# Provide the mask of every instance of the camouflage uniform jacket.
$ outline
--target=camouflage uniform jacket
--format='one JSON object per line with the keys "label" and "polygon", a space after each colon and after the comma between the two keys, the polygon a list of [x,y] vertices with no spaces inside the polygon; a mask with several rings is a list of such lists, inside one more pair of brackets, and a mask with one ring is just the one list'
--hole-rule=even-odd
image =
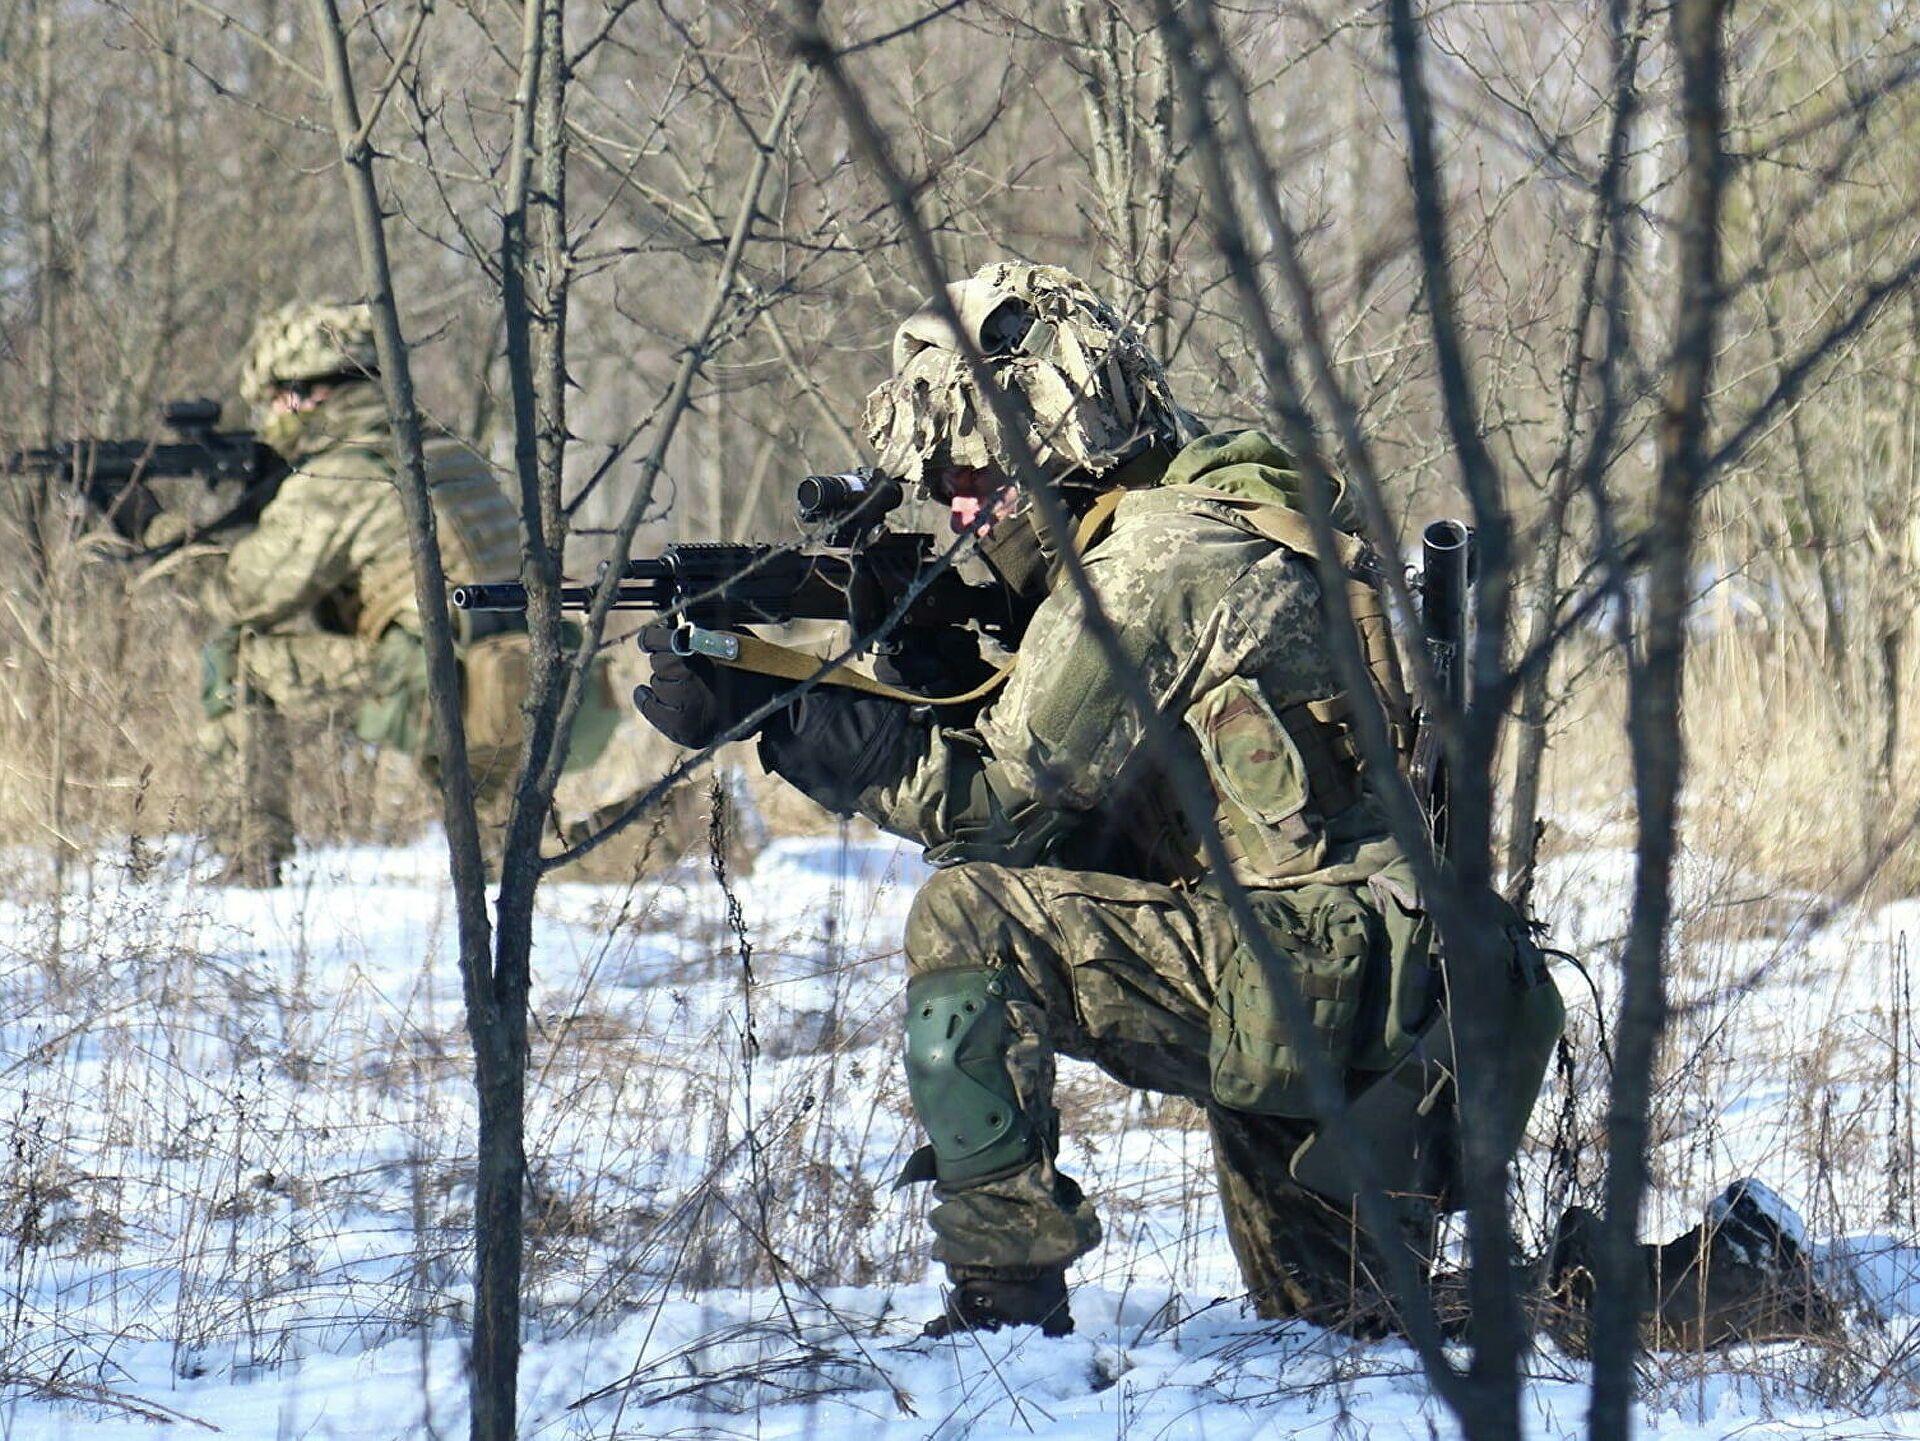
{"label": "camouflage uniform jacket", "polygon": [[[209,600],[217,622],[267,632],[311,615],[324,630],[353,634],[372,644],[393,624],[417,635],[419,629],[405,513],[393,482],[392,437],[382,396],[374,386],[357,386],[324,402],[309,418],[290,472],[252,530],[234,545]],[[430,440],[428,458],[444,562],[450,574],[463,578],[500,579],[517,572],[517,517],[484,463],[446,437]]]}
{"label": "camouflage uniform jacket", "polygon": [[[1266,888],[1363,881],[1401,856],[1360,776],[1336,803],[1307,793],[1299,752],[1276,720],[1298,704],[1337,696],[1342,689],[1324,639],[1319,586],[1310,560],[1278,546],[1249,523],[1245,509],[1217,498],[1222,492],[1256,502],[1295,507],[1295,478],[1285,454],[1256,431],[1205,436],[1177,455],[1157,485],[1125,496],[1108,531],[1085,553],[1086,572],[1119,639],[1180,741],[1204,761],[1242,881]],[[1062,578],[1037,610],[1006,688],[968,729],[926,726],[904,755],[857,795],[857,809],[884,828],[923,843],[936,863],[976,860],[1109,871],[1165,883],[1198,877],[1197,848],[1147,744],[1146,727],[1086,625],[1079,594]]]}

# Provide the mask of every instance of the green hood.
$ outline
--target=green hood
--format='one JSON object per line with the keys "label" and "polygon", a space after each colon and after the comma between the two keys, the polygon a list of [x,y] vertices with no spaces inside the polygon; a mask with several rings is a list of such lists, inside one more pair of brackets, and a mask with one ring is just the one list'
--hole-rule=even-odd
{"label": "green hood", "polygon": [[[1245,430],[1207,435],[1188,444],[1174,458],[1156,484],[1160,486],[1195,485],[1266,503],[1281,505],[1304,514],[1308,509],[1302,481],[1290,456],[1260,430]],[[1347,530],[1355,528],[1343,487],[1337,479],[1332,519],[1337,527]]]}

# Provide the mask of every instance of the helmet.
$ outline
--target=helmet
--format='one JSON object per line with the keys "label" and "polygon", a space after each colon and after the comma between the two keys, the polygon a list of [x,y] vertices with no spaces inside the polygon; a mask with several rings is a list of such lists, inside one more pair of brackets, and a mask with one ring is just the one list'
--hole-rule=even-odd
{"label": "helmet", "polygon": [[[1098,477],[1158,440],[1176,449],[1199,428],[1173,401],[1164,368],[1148,349],[1140,332],[1072,273],[1055,266],[1001,262],[947,288],[954,309],[995,379],[1026,418],[1027,441],[1043,470],[1056,477],[1074,470]],[[920,481],[939,463],[1015,471],[1011,451],[947,321],[929,303],[899,326],[893,342],[893,375],[867,397],[863,421],[881,469],[906,481]]]}
{"label": "helmet", "polygon": [[263,407],[276,387],[295,382],[378,375],[378,364],[370,308],[362,303],[319,304],[296,301],[275,310],[256,324],[239,385],[241,396],[256,411]]}

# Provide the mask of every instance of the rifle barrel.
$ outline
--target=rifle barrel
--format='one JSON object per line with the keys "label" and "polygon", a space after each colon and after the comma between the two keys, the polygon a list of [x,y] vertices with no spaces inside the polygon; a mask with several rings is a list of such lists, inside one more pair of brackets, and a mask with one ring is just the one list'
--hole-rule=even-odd
{"label": "rifle barrel", "polygon": [[[450,599],[454,609],[466,611],[499,611],[522,612],[528,608],[527,588],[519,582],[495,582],[491,583],[468,583],[452,587]],[[661,605],[653,588],[645,585],[622,584],[616,589],[614,609],[658,609]],[[596,586],[575,584],[560,586],[559,601],[563,609],[585,610],[591,607]]]}

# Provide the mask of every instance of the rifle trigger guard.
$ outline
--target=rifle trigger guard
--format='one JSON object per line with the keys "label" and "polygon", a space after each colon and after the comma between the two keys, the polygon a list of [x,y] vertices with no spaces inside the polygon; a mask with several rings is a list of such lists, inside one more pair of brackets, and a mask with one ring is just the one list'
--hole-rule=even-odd
{"label": "rifle trigger guard", "polygon": [[673,653],[682,657],[700,656],[729,663],[737,661],[740,654],[740,641],[738,636],[683,623],[673,630],[670,643]]}

